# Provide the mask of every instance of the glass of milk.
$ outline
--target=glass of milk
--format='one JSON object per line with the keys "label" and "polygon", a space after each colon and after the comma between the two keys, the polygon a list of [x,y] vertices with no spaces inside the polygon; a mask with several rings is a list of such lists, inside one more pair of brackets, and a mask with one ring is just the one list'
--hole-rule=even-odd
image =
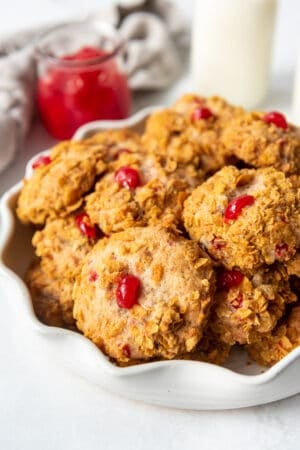
{"label": "glass of milk", "polygon": [[292,117],[294,122],[299,126],[300,124],[300,51],[299,53],[295,72],[294,86],[293,95],[293,107],[292,111],[293,117]]}
{"label": "glass of milk", "polygon": [[221,95],[233,103],[239,104],[247,108],[254,107],[264,99],[267,91],[272,48],[273,34],[276,12],[277,0],[195,0],[194,21],[193,25],[191,62],[193,85],[195,92],[204,95]]}

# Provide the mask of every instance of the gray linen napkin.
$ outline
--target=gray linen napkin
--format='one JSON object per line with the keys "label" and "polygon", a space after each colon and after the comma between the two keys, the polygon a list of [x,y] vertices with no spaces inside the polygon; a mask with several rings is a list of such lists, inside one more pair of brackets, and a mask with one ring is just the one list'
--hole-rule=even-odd
{"label": "gray linen napkin", "polygon": [[[188,35],[186,23],[176,6],[171,0],[124,0],[105,11],[91,13],[85,20],[104,20],[116,27],[118,34],[127,40],[126,57],[123,62],[125,70],[128,75],[130,87],[134,90],[162,89],[168,86],[180,72],[180,65],[181,56],[188,43]],[[20,149],[31,124],[35,106],[34,97],[35,93],[36,65],[34,56],[35,48],[35,41],[41,33],[52,29],[58,23],[54,23],[34,29],[22,31],[6,36],[0,36],[0,173],[12,161],[16,153]]]}

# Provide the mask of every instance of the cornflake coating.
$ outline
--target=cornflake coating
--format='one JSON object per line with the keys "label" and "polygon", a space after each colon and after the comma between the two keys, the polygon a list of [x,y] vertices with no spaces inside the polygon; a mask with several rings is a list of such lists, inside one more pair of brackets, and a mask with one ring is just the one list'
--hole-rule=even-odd
{"label": "cornflake coating", "polygon": [[73,280],[80,271],[82,262],[84,258],[92,248],[97,239],[90,239],[81,232],[75,221],[77,214],[73,214],[67,217],[55,219],[47,222],[44,228],[40,231],[36,231],[32,239],[32,243],[36,250],[36,255],[42,258],[41,263],[44,270],[51,276],[53,272],[58,272],[63,277]]}
{"label": "cornflake coating", "polygon": [[287,271],[289,276],[294,276],[298,278],[300,278],[300,254],[298,251],[286,264]]}
{"label": "cornflake coating", "polygon": [[[205,99],[191,94],[184,96],[178,100],[172,108],[156,112],[151,115],[147,121],[146,128],[143,138],[143,144],[148,151],[153,153],[163,161],[162,163],[166,169],[175,165],[179,169],[183,167],[190,170],[194,169],[195,173],[193,177],[190,178],[194,180],[193,186],[203,181],[203,177],[208,173],[214,172],[224,166],[228,160],[227,155],[220,139],[224,127],[229,120],[238,113],[239,109],[228,104],[223,100],[216,97]],[[203,107],[208,108],[212,115],[208,118],[198,119],[193,116],[194,112]]]}
{"label": "cornflake coating", "polygon": [[222,137],[222,143],[229,153],[233,154],[239,159],[256,168],[271,166],[288,174],[300,174],[300,129],[290,124],[287,129],[283,129],[271,123],[266,123],[263,119],[265,113],[255,112],[240,115],[228,125]]}
{"label": "cornflake coating", "polygon": [[108,130],[99,132],[93,135],[87,139],[85,141],[87,145],[101,144],[105,148],[106,152],[106,161],[109,162],[117,159],[119,154],[123,152],[142,152],[141,141],[141,137],[136,133],[128,129],[120,129],[116,130]]}
{"label": "cornflake coating", "polygon": [[[122,231],[130,227],[160,224],[167,227],[177,228],[182,222],[183,203],[190,192],[190,188],[184,177],[167,175],[154,156],[142,156],[138,154],[129,154],[123,153],[111,168],[111,172],[105,175],[97,184],[94,192],[86,197],[86,210],[92,221],[98,224],[101,229],[106,234]],[[120,186],[115,178],[117,170],[122,167],[129,167],[138,171],[141,183],[134,189]]]}
{"label": "cornflake coating", "polygon": [[[193,350],[202,337],[202,331],[207,319],[214,289],[214,273],[210,261],[203,256],[197,244],[178,237],[160,227],[149,227],[145,228],[134,228],[114,235],[99,242],[89,255],[76,282],[73,292],[74,298],[74,314],[79,329],[110,357],[121,363],[158,358],[172,359],[179,355]],[[138,302],[129,309],[119,307],[115,297],[119,278],[125,274],[133,275],[140,280],[141,286]]]}
{"label": "cornflake coating", "polygon": [[143,146],[147,152],[156,156],[167,173],[176,171],[179,173],[183,170],[188,176],[189,183],[193,188],[204,180],[205,171],[201,164],[201,159],[199,152],[198,144],[185,134],[189,125],[188,120],[181,115],[171,110],[163,110],[153,113],[148,119],[146,125],[146,129],[142,139]]}
{"label": "cornflake coating", "polygon": [[181,359],[189,360],[193,360],[205,362],[213,364],[220,365],[224,364],[227,360],[230,354],[231,349],[231,345],[225,343],[219,340],[217,336],[214,335],[209,324],[209,325],[205,331],[202,338],[196,347],[193,351],[182,356],[181,355]]}
{"label": "cornflake coating", "polygon": [[289,285],[287,273],[283,266],[265,268],[257,271],[253,277],[249,277],[243,276],[242,281],[238,286],[231,287],[230,289],[219,289],[216,294],[213,308],[210,319],[210,325],[214,333],[220,341],[230,345],[239,344],[248,344],[254,342],[259,338],[261,334],[270,332],[276,326],[277,322],[283,315],[285,310],[286,304],[294,302],[298,299],[291,290]]}
{"label": "cornflake coating", "polygon": [[[283,173],[271,168],[259,169],[247,169],[239,170],[232,166],[227,166],[221,170],[192,192],[189,198],[185,201],[183,214],[185,226],[192,239],[199,241],[212,257],[221,262],[227,269],[238,268],[243,272],[253,274],[260,266],[272,264],[276,261],[286,262],[294,255],[299,244],[299,194],[290,181]],[[226,220],[226,209],[231,201],[245,195],[253,197],[253,203],[242,208],[236,218],[232,220]]]}
{"label": "cornflake coating", "polygon": [[73,315],[73,300],[70,294],[76,277],[80,272],[83,261],[86,255],[90,252],[97,239],[90,239],[81,232],[75,222],[76,214],[63,218],[56,219],[47,222],[43,230],[38,231],[34,234],[32,242],[37,256],[41,258],[41,266],[44,274],[52,279],[57,279],[64,288],[60,293],[59,300],[65,313],[69,318],[68,322],[74,322]]}
{"label": "cornflake coating", "polygon": [[284,320],[270,333],[261,336],[259,340],[253,344],[248,346],[247,349],[250,357],[260,365],[265,366],[271,366],[282,359],[285,356],[300,345],[300,306],[295,306]]}
{"label": "cornflake coating", "polygon": [[294,187],[297,189],[299,189],[300,187],[300,176],[295,174],[290,176],[289,175],[289,179]]}
{"label": "cornflake coating", "polygon": [[61,283],[57,273],[50,276],[44,271],[39,261],[35,261],[29,268],[25,277],[25,281],[30,291],[34,310],[40,321],[50,326],[74,328],[74,321],[70,307],[72,290],[72,285]]}
{"label": "cornflake coating", "polygon": [[83,141],[65,141],[53,148],[50,154],[51,162],[35,169],[30,179],[25,179],[18,201],[17,214],[20,220],[24,223],[44,224],[47,218],[53,218],[66,215],[79,208],[83,201],[83,195],[91,189],[95,181],[96,177],[106,170],[106,164],[104,160],[106,152],[104,147],[98,144],[88,145]]}
{"label": "cornflake coating", "polygon": [[243,108],[238,106],[230,105],[227,101],[220,97],[214,96],[205,98],[191,93],[189,94],[185,94],[176,101],[171,109],[189,118],[196,108],[201,107],[205,107],[211,110],[211,111],[218,119],[217,124],[219,128],[223,128],[229,124],[235,118],[241,116],[245,112]]}

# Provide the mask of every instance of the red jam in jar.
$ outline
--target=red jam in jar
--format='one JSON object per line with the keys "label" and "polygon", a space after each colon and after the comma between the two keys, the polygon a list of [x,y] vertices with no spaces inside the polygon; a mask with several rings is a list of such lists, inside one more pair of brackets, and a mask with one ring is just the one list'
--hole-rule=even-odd
{"label": "red jam in jar", "polygon": [[39,71],[37,90],[37,101],[40,115],[47,130],[57,139],[70,139],[78,127],[90,121],[103,119],[108,120],[122,119],[127,117],[130,111],[131,101],[131,96],[126,76],[120,69],[115,57],[115,52],[111,53],[93,46],[86,46],[73,53],[54,58],[50,56],[43,64],[43,69]]}

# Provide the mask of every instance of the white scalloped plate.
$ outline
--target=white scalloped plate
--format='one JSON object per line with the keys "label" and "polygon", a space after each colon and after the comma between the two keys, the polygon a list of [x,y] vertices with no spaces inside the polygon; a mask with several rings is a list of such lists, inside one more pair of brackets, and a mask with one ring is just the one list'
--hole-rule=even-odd
{"label": "white scalloped plate", "polygon": [[[59,328],[44,326],[36,317],[33,311],[30,295],[22,279],[23,275],[33,256],[33,250],[31,245],[32,229],[24,226],[17,220],[14,212],[17,198],[22,185],[22,181],[9,190],[2,198],[0,208],[2,230],[0,240],[0,286],[12,299],[18,314],[18,321],[22,321],[26,327],[38,335],[47,357],[96,385],[130,398],[164,406],[191,409],[225,409],[238,408],[262,404],[288,397],[300,392],[300,348],[296,349],[274,366],[266,371],[254,364],[250,364],[243,350],[234,352],[225,368],[206,363],[193,361],[166,361],[149,363],[123,368],[115,366],[106,357],[91,341],[77,333]],[[100,130],[125,127],[142,130],[145,118],[156,108],[148,108],[125,120],[117,122],[94,122],[81,127],[76,133],[73,139],[80,139]],[[27,164],[26,177],[30,176],[32,160]]]}

